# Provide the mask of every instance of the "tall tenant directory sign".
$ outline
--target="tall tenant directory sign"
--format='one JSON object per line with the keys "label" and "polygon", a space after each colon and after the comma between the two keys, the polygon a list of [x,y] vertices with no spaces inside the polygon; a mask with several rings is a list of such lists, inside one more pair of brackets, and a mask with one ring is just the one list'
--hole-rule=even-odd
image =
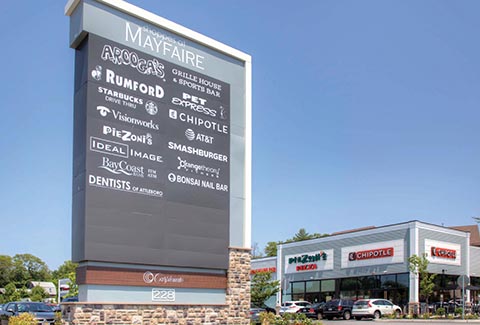
{"label": "tall tenant directory sign", "polygon": [[70,16],[70,44],[75,50],[73,203],[72,220],[72,260],[78,262],[77,281],[80,285],[79,298],[84,301],[109,301],[187,303],[225,303],[230,247],[250,247],[250,57],[245,54],[125,2],[113,0],[70,0],[65,13]]}

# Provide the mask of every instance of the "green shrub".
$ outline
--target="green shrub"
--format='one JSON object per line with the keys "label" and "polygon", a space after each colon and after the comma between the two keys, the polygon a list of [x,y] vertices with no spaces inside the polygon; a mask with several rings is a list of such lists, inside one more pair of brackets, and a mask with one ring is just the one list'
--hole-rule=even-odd
{"label": "green shrub", "polygon": [[446,311],[444,307],[439,307],[441,308],[437,308],[436,312],[434,313],[438,316],[444,316],[446,313]]}
{"label": "green shrub", "polygon": [[261,312],[259,315],[259,319],[262,325],[271,325],[275,324],[276,316],[276,315],[270,312]]}
{"label": "green shrub", "polygon": [[9,318],[8,324],[11,325],[36,325],[37,323],[33,315],[29,313],[22,313],[18,316],[13,316]]}
{"label": "green shrub", "polygon": [[60,312],[55,312],[55,325],[62,325],[62,313]]}
{"label": "green shrub", "polygon": [[462,310],[463,311],[462,307],[459,307],[455,308],[455,309],[454,313],[457,314],[462,314]]}
{"label": "green shrub", "polygon": [[[305,314],[299,313],[284,313],[281,318],[277,316],[275,319],[275,322],[270,324],[279,325],[313,325],[313,321],[307,317],[306,316]],[[314,323],[320,325],[323,323],[319,322]]]}

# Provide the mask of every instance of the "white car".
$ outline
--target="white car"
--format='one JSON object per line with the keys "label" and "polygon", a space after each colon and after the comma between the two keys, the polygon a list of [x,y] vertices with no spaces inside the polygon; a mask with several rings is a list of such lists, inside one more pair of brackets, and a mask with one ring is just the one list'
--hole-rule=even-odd
{"label": "white car", "polygon": [[368,318],[379,319],[383,315],[390,315],[395,314],[398,318],[402,313],[401,307],[394,304],[390,301],[385,299],[362,299],[355,302],[352,309],[352,315],[356,320],[360,320],[363,318]]}
{"label": "white car", "polygon": [[306,307],[306,306],[311,304],[310,302],[306,301],[287,301],[283,303],[279,311],[279,314],[288,313],[294,313],[298,312],[301,308]]}

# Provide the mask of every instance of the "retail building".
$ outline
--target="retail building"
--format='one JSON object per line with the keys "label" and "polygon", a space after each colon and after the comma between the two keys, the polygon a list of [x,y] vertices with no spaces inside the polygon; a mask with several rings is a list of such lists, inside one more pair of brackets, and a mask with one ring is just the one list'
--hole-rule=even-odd
{"label": "retail building", "polygon": [[480,280],[480,238],[477,225],[458,227],[445,227],[417,221],[408,222],[379,227],[372,227],[338,233],[321,238],[278,245],[277,257],[252,260],[252,272],[268,269],[275,270],[275,278],[280,280],[281,291],[276,298],[277,305],[286,300],[305,300],[313,302],[326,301],[333,298],[349,298],[354,300],[364,298],[386,298],[402,306],[423,301],[424,297],[419,297],[419,277],[409,270],[409,257],[413,255],[421,256],[425,253],[429,262],[428,272],[436,274],[434,292],[430,297],[429,301],[442,301],[457,300],[461,298],[461,291],[458,285],[459,276],[469,276],[466,286],[466,301],[476,303],[478,299],[478,292]]}

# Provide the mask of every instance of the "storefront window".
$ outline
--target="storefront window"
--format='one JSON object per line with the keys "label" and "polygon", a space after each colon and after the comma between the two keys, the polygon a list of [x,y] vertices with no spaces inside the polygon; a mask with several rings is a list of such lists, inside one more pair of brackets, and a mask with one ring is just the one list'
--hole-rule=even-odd
{"label": "storefront window", "polygon": [[322,280],[321,283],[321,292],[335,292],[335,280]]}
{"label": "storefront window", "polygon": [[316,280],[318,281],[310,281],[306,282],[306,292],[320,292],[320,281]]}
{"label": "storefront window", "polygon": [[343,291],[352,291],[357,290],[357,278],[343,278],[345,279],[341,279],[340,286],[340,290]]}
{"label": "storefront window", "polygon": [[399,288],[408,288],[409,286],[409,274],[407,273],[400,273],[402,274],[397,274],[397,284]]}
{"label": "storefront window", "polygon": [[367,277],[362,277],[358,278],[359,284],[361,289],[368,290],[375,289],[379,288],[380,285],[377,276],[365,276]]}
{"label": "storefront window", "polygon": [[396,275],[394,274],[392,275],[382,275],[381,278],[381,288],[384,289],[389,289],[396,288],[397,286]]}
{"label": "storefront window", "polygon": [[292,283],[292,293],[295,294],[301,294],[303,295],[305,291],[305,282],[301,281],[303,282],[296,282]]}

